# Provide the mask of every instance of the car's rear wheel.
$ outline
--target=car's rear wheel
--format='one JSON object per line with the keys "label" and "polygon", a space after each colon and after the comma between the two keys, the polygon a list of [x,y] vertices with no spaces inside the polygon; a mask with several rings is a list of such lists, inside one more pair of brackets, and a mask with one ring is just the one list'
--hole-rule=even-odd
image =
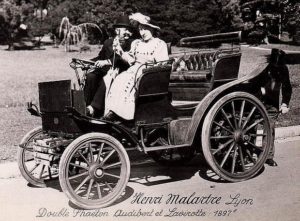
{"label": "car's rear wheel", "polygon": [[219,99],[211,108],[205,118],[202,129],[202,148],[206,160],[215,173],[216,173],[222,178],[228,181],[235,182],[249,179],[257,174],[262,168],[265,162],[273,141],[272,132],[267,112],[262,103],[253,95],[243,92],[233,92]]}
{"label": "car's rear wheel", "polygon": [[22,176],[31,184],[35,186],[42,187],[46,187],[46,182],[58,177],[58,170],[47,165],[45,165],[35,160],[34,154],[35,152],[33,145],[34,141],[42,137],[43,133],[42,127],[37,127],[26,134],[21,141],[21,145],[18,150],[18,166]]}

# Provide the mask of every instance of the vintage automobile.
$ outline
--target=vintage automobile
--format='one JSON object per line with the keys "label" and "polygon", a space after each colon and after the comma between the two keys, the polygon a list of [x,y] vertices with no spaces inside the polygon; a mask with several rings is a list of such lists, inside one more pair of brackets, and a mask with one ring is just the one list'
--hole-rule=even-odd
{"label": "vintage automobile", "polygon": [[[127,151],[136,150],[150,155],[155,161],[167,165],[183,164],[191,160],[196,153],[202,154],[208,165],[221,179],[232,182],[244,181],[256,175],[263,167],[274,139],[267,110],[260,92],[261,83],[259,79],[268,65],[267,63],[258,67],[246,76],[238,78],[241,55],[240,46],[232,46],[226,49],[202,49],[170,55],[173,59],[168,64],[149,64],[137,82],[135,120],[123,122],[112,122],[85,116],[85,105],[83,92],[84,80],[81,69],[84,73],[93,66],[93,62],[73,58],[70,66],[75,69],[81,89],[74,89],[70,80],[43,82],[39,83],[39,108],[30,102],[27,107],[31,114],[42,117],[42,126],[30,131],[21,141],[18,156],[18,164],[23,177],[32,185],[44,187],[48,181],[58,177],[62,190],[73,203],[81,208],[90,209],[105,207],[116,201],[123,193],[130,177],[130,162]],[[181,39],[180,46],[195,46],[204,42],[213,43],[226,40],[233,41],[240,39],[240,32],[233,33],[185,38]]]}

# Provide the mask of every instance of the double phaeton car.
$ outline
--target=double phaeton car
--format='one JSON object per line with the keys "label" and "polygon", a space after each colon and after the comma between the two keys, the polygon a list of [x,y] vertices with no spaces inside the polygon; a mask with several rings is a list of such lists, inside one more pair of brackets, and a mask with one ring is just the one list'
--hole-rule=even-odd
{"label": "double phaeton car", "polygon": [[[249,75],[238,78],[241,55],[240,45],[234,44],[227,48],[191,50],[170,54],[171,60],[163,64],[149,64],[137,82],[136,105],[134,121],[114,122],[86,116],[83,90],[85,73],[93,66],[93,62],[73,58],[70,65],[76,72],[80,89],[74,89],[70,80],[43,82],[39,83],[39,108],[32,103],[28,103],[28,109],[31,114],[41,117],[43,125],[31,131],[21,140],[18,156],[18,163],[22,175],[32,185],[45,187],[47,182],[58,177],[62,190],[73,203],[82,208],[89,209],[105,207],[116,201],[124,191],[130,177],[130,162],[127,151],[137,150],[147,154],[159,163],[170,166],[188,163],[197,152],[202,155],[210,168],[222,179],[232,182],[244,181],[256,175],[263,167],[274,139],[267,111],[264,104],[264,97],[260,96],[260,87],[259,76],[263,75],[268,63],[263,64],[252,71]],[[192,47],[204,43],[214,43],[224,41],[234,42],[240,40],[240,32],[184,38],[178,43],[183,47]]]}

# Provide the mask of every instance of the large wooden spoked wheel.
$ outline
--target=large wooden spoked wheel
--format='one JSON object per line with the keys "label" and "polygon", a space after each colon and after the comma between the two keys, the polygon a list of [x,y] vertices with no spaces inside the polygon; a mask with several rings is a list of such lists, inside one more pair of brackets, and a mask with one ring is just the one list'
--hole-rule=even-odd
{"label": "large wooden spoked wheel", "polygon": [[246,180],[256,175],[262,168],[265,162],[271,146],[272,138],[272,132],[267,112],[262,103],[253,95],[243,92],[233,92],[219,99],[212,107],[206,116],[202,128],[202,147],[205,158],[213,170],[222,178],[228,181],[234,182]]}
{"label": "large wooden spoked wheel", "polygon": [[50,167],[51,166],[44,165],[34,160],[34,152],[33,143],[35,139],[37,139],[43,135],[43,132],[42,127],[37,127],[26,134],[21,141],[21,143],[23,147],[19,147],[18,152],[18,166],[21,173],[24,178],[31,184],[35,186],[42,187],[46,187],[46,181],[53,179],[58,177],[58,170],[55,169]]}
{"label": "large wooden spoked wheel", "polygon": [[59,179],[62,190],[75,205],[85,209],[93,209],[105,207],[116,201],[124,191],[130,176],[130,163],[127,153],[121,143],[113,137],[109,135],[101,133],[89,133],[75,139],[65,150],[61,158],[59,166]]}

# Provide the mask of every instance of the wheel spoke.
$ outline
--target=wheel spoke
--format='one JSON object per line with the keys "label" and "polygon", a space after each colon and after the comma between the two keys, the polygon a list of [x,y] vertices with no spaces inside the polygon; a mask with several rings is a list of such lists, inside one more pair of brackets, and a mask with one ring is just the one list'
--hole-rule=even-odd
{"label": "wheel spoke", "polygon": [[249,141],[248,144],[249,144],[256,149],[262,152],[263,152],[263,148],[256,145]]}
{"label": "wheel spoke", "polygon": [[226,120],[230,126],[233,130],[235,129],[230,120],[228,117],[228,116],[222,107],[221,111]]}
{"label": "wheel spoke", "polygon": [[41,164],[37,164],[28,172],[31,173]]}
{"label": "wheel spoke", "polygon": [[89,183],[88,189],[87,192],[86,198],[89,199],[90,191],[91,193],[93,182],[94,184],[94,179],[91,179]]}
{"label": "wheel spoke", "polygon": [[237,155],[238,146],[236,144],[234,151],[233,159],[232,164],[231,173],[233,174],[235,170],[236,161]]}
{"label": "wheel spoke", "polygon": [[248,149],[246,149],[246,151],[247,155],[251,158],[250,159],[252,162],[253,163],[255,164],[257,162],[251,157],[253,157]]}
{"label": "wheel spoke", "polygon": [[89,148],[88,146],[89,150],[91,163],[93,163],[94,162],[92,149],[91,144],[90,142],[89,144]]}
{"label": "wheel spoke", "polygon": [[242,125],[242,120],[244,112],[245,102],[245,100],[243,100],[242,103],[240,113],[239,121],[238,126],[241,127]]}
{"label": "wheel spoke", "polygon": [[233,139],[230,139],[230,140],[226,142],[227,143],[220,145],[222,146],[218,148],[218,149],[213,152],[213,155],[217,153],[218,152],[223,149],[231,143],[233,142]]}
{"label": "wheel spoke", "polygon": [[224,157],[222,161],[220,166],[223,167],[228,158],[229,155],[235,145],[236,144],[232,143],[228,151]]}
{"label": "wheel spoke", "polygon": [[101,189],[100,188],[100,184],[96,182],[96,186],[99,199],[102,198]]}
{"label": "wheel spoke", "polygon": [[245,171],[245,165],[243,155],[242,150],[240,145],[238,145],[239,153],[240,158],[243,171]]}
{"label": "wheel spoke", "polygon": [[235,107],[234,102],[233,100],[231,103],[233,118],[235,126],[236,129],[238,127],[236,119]]}
{"label": "wheel spoke", "polygon": [[84,160],[89,166],[90,164],[90,163],[83,155],[80,151],[77,151],[79,154]]}
{"label": "wheel spoke", "polygon": [[263,134],[265,133],[261,134],[250,134],[251,137],[256,137],[263,136],[267,136],[267,134]]}
{"label": "wheel spoke", "polygon": [[78,164],[72,163],[69,164],[75,167],[78,167],[86,170],[90,170],[86,167]]}
{"label": "wheel spoke", "polygon": [[244,130],[244,133],[246,133],[246,132],[254,127],[263,121],[265,119],[261,119],[255,122]]}
{"label": "wheel spoke", "polygon": [[213,122],[213,123],[225,130],[230,133],[232,134],[234,133],[222,125],[214,121]]}
{"label": "wheel spoke", "polygon": [[43,165],[41,170],[39,174],[39,178],[40,180],[44,171],[45,165]]}
{"label": "wheel spoke", "polygon": [[104,145],[104,143],[102,143],[100,147],[100,149],[97,156],[96,162],[99,163],[101,156]]}
{"label": "wheel spoke", "polygon": [[111,151],[110,152],[103,160],[100,164],[101,166],[113,155],[116,150],[114,149]]}
{"label": "wheel spoke", "polygon": [[52,179],[51,169],[49,165],[48,167],[48,171],[49,179]]}
{"label": "wheel spoke", "polygon": [[104,166],[103,165],[103,169],[107,169],[112,167],[121,165],[121,162],[117,162],[115,163]]}
{"label": "wheel spoke", "polygon": [[211,136],[210,139],[223,139],[234,138],[232,136]]}
{"label": "wheel spoke", "polygon": [[105,184],[109,189],[111,191],[114,189],[108,184],[110,183],[105,182]]}
{"label": "wheel spoke", "polygon": [[256,107],[254,106],[249,114],[244,122],[242,126],[242,130],[244,128],[250,119],[256,109]]}
{"label": "wheel spoke", "polygon": [[74,191],[75,193],[87,182],[90,178],[88,175],[78,186]]}
{"label": "wheel spoke", "polygon": [[27,159],[23,162],[27,163],[31,161],[34,161],[34,157],[33,157],[29,159]]}
{"label": "wheel spoke", "polygon": [[120,176],[109,173],[108,172],[104,172],[103,175],[111,176],[112,177],[120,179]]}
{"label": "wheel spoke", "polygon": [[88,171],[84,172],[80,174],[75,175],[71,177],[69,177],[69,180],[75,179],[82,176],[87,175],[88,175]]}

